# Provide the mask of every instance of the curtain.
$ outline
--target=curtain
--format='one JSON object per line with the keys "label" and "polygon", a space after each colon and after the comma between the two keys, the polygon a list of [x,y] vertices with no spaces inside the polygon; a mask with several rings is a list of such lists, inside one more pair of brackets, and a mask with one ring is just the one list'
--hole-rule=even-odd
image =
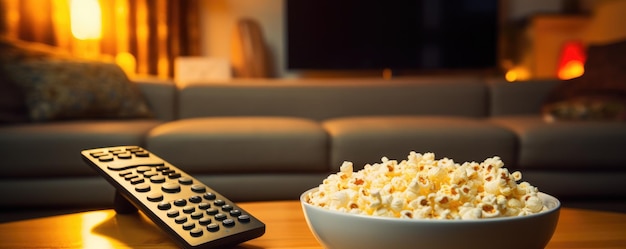
{"label": "curtain", "polygon": [[[132,55],[136,63],[134,73],[156,75],[162,77],[173,77],[173,68],[174,58],[181,56],[200,56],[199,14],[199,0],[170,1],[166,0],[98,0],[101,9],[102,23],[101,28],[102,32],[101,39],[93,41],[97,52],[98,58],[104,60],[113,60],[120,55]],[[0,0],[0,32],[7,37],[34,42],[40,42],[76,52],[84,41],[80,41],[72,36],[70,17],[70,4],[72,0]]]}

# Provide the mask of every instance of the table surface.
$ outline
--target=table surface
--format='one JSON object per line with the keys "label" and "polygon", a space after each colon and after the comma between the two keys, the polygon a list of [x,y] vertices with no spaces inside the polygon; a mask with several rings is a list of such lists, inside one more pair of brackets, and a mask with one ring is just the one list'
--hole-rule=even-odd
{"label": "table surface", "polygon": [[[0,224],[0,248],[146,248],[177,248],[168,236],[142,214],[118,215],[112,210],[101,210],[40,218]],[[576,209],[563,208],[555,234],[546,249],[601,248],[626,248],[626,214]],[[261,249],[266,248],[322,248],[307,227],[299,201],[278,201],[274,202],[261,202],[241,203],[237,204],[267,224],[266,232],[263,236],[239,245],[235,248]]]}

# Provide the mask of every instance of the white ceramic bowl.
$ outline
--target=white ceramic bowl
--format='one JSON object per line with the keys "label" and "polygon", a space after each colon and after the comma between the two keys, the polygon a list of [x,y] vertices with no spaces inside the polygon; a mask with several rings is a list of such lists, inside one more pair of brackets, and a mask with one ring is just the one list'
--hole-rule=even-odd
{"label": "white ceramic bowl", "polygon": [[332,249],[404,248],[423,249],[452,249],[467,248],[490,249],[541,249],[545,247],[552,237],[558,221],[560,206],[560,202],[555,197],[542,193],[538,194],[549,210],[536,214],[526,216],[471,220],[433,220],[405,219],[348,214],[311,205],[305,201],[305,196],[315,188],[302,194],[300,199],[307,223],[316,238],[325,248]]}

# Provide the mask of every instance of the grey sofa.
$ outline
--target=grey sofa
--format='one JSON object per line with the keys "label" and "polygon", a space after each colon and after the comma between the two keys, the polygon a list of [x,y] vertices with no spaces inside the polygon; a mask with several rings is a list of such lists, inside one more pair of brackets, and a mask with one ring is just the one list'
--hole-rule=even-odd
{"label": "grey sofa", "polygon": [[297,199],[300,193],[319,184],[328,174],[336,172],[343,161],[352,161],[357,167],[376,162],[384,157],[401,160],[412,150],[419,152],[434,152],[437,158],[448,157],[458,162],[483,160],[493,156],[501,156],[507,168],[521,171],[525,180],[560,198],[626,198],[626,159],[623,152],[626,147],[626,124],[614,122],[544,122],[539,112],[544,97],[555,85],[557,81],[534,81],[513,84],[473,77],[426,78],[386,79],[357,79],[234,80],[227,82],[205,82],[179,87],[172,81],[149,79],[135,79],[157,118],[132,120],[82,120],[0,126],[0,156],[3,160],[3,172],[0,176],[0,208],[43,207],[100,207],[113,205],[114,189],[82,161],[79,153],[82,149],[122,145],[140,145],[191,174],[235,201]]}

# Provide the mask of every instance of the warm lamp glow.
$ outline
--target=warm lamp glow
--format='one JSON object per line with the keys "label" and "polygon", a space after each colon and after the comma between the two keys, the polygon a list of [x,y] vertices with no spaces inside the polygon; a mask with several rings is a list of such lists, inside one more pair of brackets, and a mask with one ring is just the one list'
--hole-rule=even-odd
{"label": "warm lamp glow", "polygon": [[511,82],[527,80],[530,78],[530,74],[528,69],[521,67],[517,66],[519,67],[515,67],[508,70],[505,75],[505,79],[509,82]]}
{"label": "warm lamp glow", "polygon": [[565,80],[575,78],[580,76],[584,74],[584,66],[583,62],[579,61],[568,61],[563,67],[559,69],[558,76],[559,79]]}
{"label": "warm lamp glow", "polygon": [[70,7],[71,31],[74,37],[80,40],[97,39],[101,39],[102,22],[100,6],[98,0],[71,0]]}
{"label": "warm lamp glow", "polygon": [[389,80],[390,79],[393,77],[393,71],[391,69],[387,68],[385,68],[382,73],[383,75],[383,79]]}
{"label": "warm lamp glow", "polygon": [[586,56],[582,42],[578,41],[571,41],[565,43],[562,50],[558,67],[557,75],[559,79],[564,80],[575,78],[580,76],[584,74],[584,65],[586,58]]}
{"label": "warm lamp glow", "polygon": [[115,58],[116,63],[125,71],[128,76],[131,76],[135,74],[136,68],[136,61],[135,57],[131,54],[127,52],[121,52],[123,53],[118,53]]}
{"label": "warm lamp glow", "polygon": [[85,248],[92,248],[111,249],[116,247],[113,244],[111,239],[104,236],[100,235],[93,231],[94,227],[105,222],[111,218],[110,215],[104,212],[87,212],[81,215],[82,224],[80,225],[83,229],[81,230],[82,240],[84,244],[82,246]]}

